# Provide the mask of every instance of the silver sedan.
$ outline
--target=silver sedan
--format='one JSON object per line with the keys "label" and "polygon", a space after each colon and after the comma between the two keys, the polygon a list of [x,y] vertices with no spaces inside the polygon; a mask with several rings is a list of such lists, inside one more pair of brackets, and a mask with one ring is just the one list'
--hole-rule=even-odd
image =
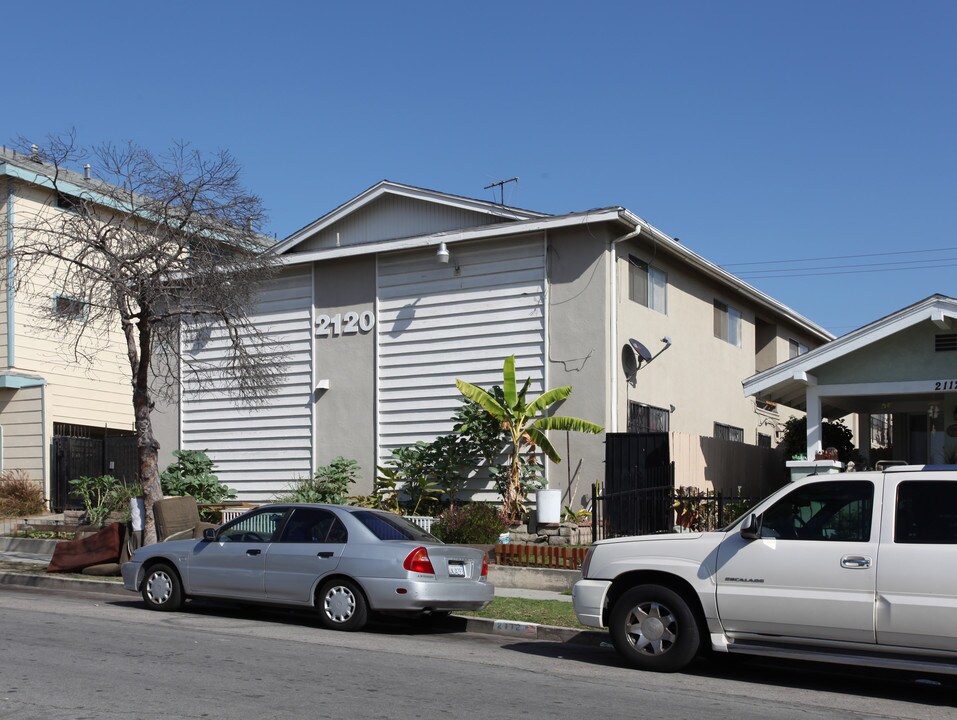
{"label": "silver sedan", "polygon": [[190,597],[218,598],[315,608],[322,624],[329,629],[356,630],[365,625],[370,612],[405,615],[431,615],[462,609],[483,609],[493,598],[494,588],[488,581],[488,555],[479,549],[447,545],[402,517],[386,512],[347,506],[308,504],[262,506],[214,530],[208,528],[202,540],[183,540],[154,544],[136,550],[132,560],[121,567],[125,589],[141,593],[148,608],[167,611],[176,610]]}

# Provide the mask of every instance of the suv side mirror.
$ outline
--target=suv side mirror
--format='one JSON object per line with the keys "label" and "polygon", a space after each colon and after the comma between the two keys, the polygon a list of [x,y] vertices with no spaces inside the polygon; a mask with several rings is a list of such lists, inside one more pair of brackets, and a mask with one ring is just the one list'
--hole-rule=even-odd
{"label": "suv side mirror", "polygon": [[217,530],[213,528],[205,528],[203,531],[203,541],[212,541],[216,539]]}
{"label": "suv side mirror", "polygon": [[756,539],[760,538],[761,527],[761,523],[758,516],[752,513],[745,518],[740,527],[740,535],[746,539]]}

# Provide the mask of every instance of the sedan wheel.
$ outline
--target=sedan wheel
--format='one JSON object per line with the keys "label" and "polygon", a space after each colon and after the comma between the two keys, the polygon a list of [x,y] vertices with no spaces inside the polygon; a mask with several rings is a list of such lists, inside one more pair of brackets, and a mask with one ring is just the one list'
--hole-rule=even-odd
{"label": "sedan wheel", "polygon": [[616,649],[632,664],[643,669],[668,672],[681,669],[693,659],[700,646],[700,635],[697,623],[689,606],[681,596],[667,588],[655,585],[644,585],[629,590],[616,602],[611,612],[609,630]]}
{"label": "sedan wheel", "polygon": [[338,579],[327,582],[320,590],[317,597],[317,606],[322,624],[329,629],[352,631],[359,629],[366,624],[368,613],[366,601],[360,589],[351,581],[343,579]]}
{"label": "sedan wheel", "polygon": [[148,608],[161,611],[174,611],[180,608],[183,602],[183,596],[182,587],[178,576],[172,568],[164,564],[155,564],[148,569],[142,585],[142,596]]}

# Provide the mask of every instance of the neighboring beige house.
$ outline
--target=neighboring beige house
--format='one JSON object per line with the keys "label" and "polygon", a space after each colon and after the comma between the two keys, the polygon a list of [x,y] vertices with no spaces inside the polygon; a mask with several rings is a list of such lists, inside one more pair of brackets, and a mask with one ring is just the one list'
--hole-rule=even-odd
{"label": "neighboring beige house", "polygon": [[[370,492],[375,465],[385,462],[392,449],[451,431],[451,413],[461,404],[454,380],[461,378],[486,387],[501,382],[502,359],[514,353],[519,377],[532,377],[531,392],[571,384],[573,393],[559,411],[603,424],[608,432],[671,431],[679,485],[717,483],[715,447],[774,446],[791,409],[741,396],[743,379],[834,338],[826,330],[698,255],[625,208],[612,207],[552,216],[384,180],[298,231],[277,245],[288,267],[264,295],[259,322],[286,351],[284,387],[266,407],[249,411],[233,401],[227,388],[202,393],[184,376],[180,408],[160,408],[153,421],[164,447],[208,450],[220,477],[246,500],[263,501],[276,497],[295,476],[304,477],[339,454],[358,460],[364,471],[361,493]],[[563,490],[566,502],[576,502],[605,473],[604,437],[562,433],[552,440],[565,462],[547,469],[550,487]],[[722,478],[759,492],[759,472],[743,478],[731,464],[722,468]]]}
{"label": "neighboring beige house", "polygon": [[[807,458],[812,460],[823,448],[822,421],[852,414],[858,417],[857,443],[865,464],[872,465],[880,459],[917,464],[957,464],[957,299],[937,293],[845,335],[802,356],[787,361],[747,378],[743,384],[745,394],[768,401],[782,402],[807,411]],[[891,417],[889,433],[886,423],[874,423],[873,419]]]}
{"label": "neighboring beige house", "polygon": [[[50,312],[76,317],[79,323],[85,311],[83,302],[47,287],[43,277],[36,277],[29,291],[18,291],[12,282],[14,267],[9,261],[4,268],[2,291],[0,295],[0,465],[4,471],[21,469],[44,483],[46,497],[53,499],[55,492],[52,482],[56,458],[50,453],[54,436],[66,434],[100,439],[117,431],[132,431],[129,366],[124,353],[125,344],[119,332],[92,332],[80,346],[49,329]],[[32,223],[37,214],[70,212],[70,193],[83,194],[87,178],[67,172],[59,181],[60,193],[55,192],[46,178],[31,167],[31,158],[5,150],[0,155],[0,226],[7,250],[15,248],[24,222]]]}

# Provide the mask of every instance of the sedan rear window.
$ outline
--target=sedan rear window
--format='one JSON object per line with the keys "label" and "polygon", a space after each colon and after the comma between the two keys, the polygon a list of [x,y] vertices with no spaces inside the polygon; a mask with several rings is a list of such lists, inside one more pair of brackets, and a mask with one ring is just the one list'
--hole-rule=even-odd
{"label": "sedan rear window", "polygon": [[353,516],[369,529],[378,539],[386,541],[391,540],[405,540],[439,542],[436,538],[416,525],[396,515],[366,511],[353,512]]}

